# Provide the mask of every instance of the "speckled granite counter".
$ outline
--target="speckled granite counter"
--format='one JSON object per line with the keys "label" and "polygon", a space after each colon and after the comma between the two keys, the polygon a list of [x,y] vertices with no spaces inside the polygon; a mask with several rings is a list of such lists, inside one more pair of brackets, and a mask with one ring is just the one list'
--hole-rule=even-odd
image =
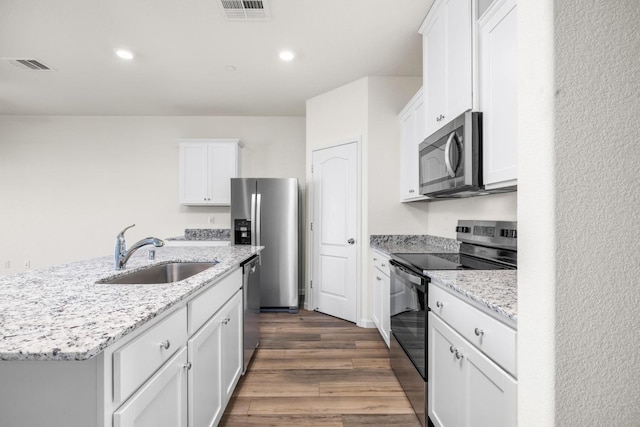
{"label": "speckled granite counter", "polygon": [[459,252],[459,244],[456,240],[434,236],[426,235],[370,235],[370,246],[388,254],[395,253],[426,253],[431,252],[435,253],[454,252]]}
{"label": "speckled granite counter", "polygon": [[191,241],[230,241],[231,238],[230,229],[185,229],[183,236],[171,237],[170,240]]}
{"label": "speckled granite counter", "polygon": [[[147,251],[143,249],[134,254],[127,264],[126,270],[119,272],[113,271],[113,257],[102,257],[8,276],[0,277],[0,360],[84,360],[93,357],[110,345],[234,268],[255,253],[259,252],[260,248],[248,246],[230,246],[226,247],[165,247],[156,249],[156,260],[147,261]],[[168,284],[138,285],[119,285],[96,284],[97,280],[109,278],[144,268],[149,265],[172,261],[209,261],[217,259],[221,262],[212,268],[182,281]]]}
{"label": "speckled granite counter", "polygon": [[[517,270],[457,270],[455,271],[429,271],[428,275],[434,283],[452,291],[462,299],[481,309],[507,324],[515,328],[517,324]],[[387,254],[396,253],[415,253],[458,252],[460,243],[454,240],[435,236],[387,235],[371,235],[370,240],[370,246]]]}
{"label": "speckled granite counter", "polygon": [[445,271],[428,271],[431,282],[451,291],[473,305],[515,328],[517,323],[517,270],[467,270]]}

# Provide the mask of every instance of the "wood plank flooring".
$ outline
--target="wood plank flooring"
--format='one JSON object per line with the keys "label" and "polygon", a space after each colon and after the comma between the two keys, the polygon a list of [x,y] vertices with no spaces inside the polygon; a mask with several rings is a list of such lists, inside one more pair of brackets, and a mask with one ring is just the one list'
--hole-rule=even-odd
{"label": "wood plank flooring", "polygon": [[342,320],[315,312],[301,310],[298,314],[278,313],[261,313],[261,343],[246,374],[240,381],[220,423],[221,427],[250,426],[304,426],[355,427],[374,426],[421,427],[390,366],[387,348],[376,329],[364,329]]}

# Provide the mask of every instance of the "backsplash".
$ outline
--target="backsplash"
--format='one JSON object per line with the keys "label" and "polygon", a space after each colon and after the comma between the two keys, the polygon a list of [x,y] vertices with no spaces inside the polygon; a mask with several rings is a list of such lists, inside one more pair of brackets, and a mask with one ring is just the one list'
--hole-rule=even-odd
{"label": "backsplash", "polygon": [[185,229],[185,240],[230,240],[230,229]]}
{"label": "backsplash", "polygon": [[445,252],[458,252],[460,244],[457,240],[436,236],[426,235],[370,235],[370,245],[373,247],[383,248],[389,252],[418,252],[422,250],[432,251],[437,248]]}

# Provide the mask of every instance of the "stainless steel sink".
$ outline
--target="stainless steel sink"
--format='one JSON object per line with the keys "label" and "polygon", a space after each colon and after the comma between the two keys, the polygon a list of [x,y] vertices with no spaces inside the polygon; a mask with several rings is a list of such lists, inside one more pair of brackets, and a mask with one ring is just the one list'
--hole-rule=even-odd
{"label": "stainless steel sink", "polygon": [[147,268],[122,275],[112,279],[102,280],[96,282],[102,284],[155,284],[170,283],[180,281],[199,273],[219,263],[215,262],[174,262],[156,265]]}

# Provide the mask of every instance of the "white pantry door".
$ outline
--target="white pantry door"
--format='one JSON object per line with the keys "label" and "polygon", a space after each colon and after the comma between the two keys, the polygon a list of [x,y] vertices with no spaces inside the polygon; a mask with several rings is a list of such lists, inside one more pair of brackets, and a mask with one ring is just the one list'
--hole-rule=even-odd
{"label": "white pantry door", "polygon": [[356,323],[357,313],[357,257],[359,245],[358,224],[358,153],[357,142],[314,151],[312,155],[313,231],[313,265],[312,284],[313,308],[318,311]]}

